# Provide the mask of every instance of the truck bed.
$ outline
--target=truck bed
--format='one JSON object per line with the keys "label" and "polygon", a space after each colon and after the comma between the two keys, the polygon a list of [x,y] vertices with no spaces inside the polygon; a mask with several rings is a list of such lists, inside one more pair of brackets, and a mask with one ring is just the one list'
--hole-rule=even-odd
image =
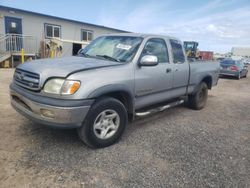
{"label": "truck bed", "polygon": [[197,85],[198,85],[197,81],[201,80],[207,75],[211,76],[212,80],[212,85],[210,86],[213,86],[217,84],[219,74],[218,74],[220,66],[218,61],[195,61],[195,62],[191,62],[189,63],[190,67],[190,75],[189,82],[188,93],[192,93]]}

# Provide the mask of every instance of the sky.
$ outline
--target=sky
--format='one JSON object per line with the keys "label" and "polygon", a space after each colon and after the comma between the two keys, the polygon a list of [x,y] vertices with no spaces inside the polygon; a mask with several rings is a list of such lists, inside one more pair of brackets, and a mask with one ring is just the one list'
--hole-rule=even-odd
{"label": "sky", "polygon": [[57,0],[0,0],[0,5],[8,6],[56,16],[105,26],[133,32],[145,33],[162,34],[172,36],[179,38],[183,41],[195,41],[199,42],[199,50],[209,50],[222,53],[231,51],[231,47],[250,47],[250,0],[204,0],[200,1],[196,0],[123,0],[90,0],[92,1],[77,0],[71,1]]}

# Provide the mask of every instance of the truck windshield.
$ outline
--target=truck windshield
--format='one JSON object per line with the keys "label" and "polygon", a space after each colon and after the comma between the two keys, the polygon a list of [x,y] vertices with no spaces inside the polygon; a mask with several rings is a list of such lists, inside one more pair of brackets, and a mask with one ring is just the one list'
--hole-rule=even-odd
{"label": "truck windshield", "polygon": [[79,55],[83,55],[87,57],[101,58],[106,59],[111,61],[124,62],[130,62],[136,53],[142,41],[141,37],[120,36],[104,36],[96,39],[83,49],[80,51]]}

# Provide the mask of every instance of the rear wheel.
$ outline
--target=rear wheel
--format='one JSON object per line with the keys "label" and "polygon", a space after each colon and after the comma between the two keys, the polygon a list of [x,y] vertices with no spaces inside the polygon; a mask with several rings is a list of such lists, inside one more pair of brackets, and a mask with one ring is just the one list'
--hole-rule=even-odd
{"label": "rear wheel", "polygon": [[237,78],[239,81],[241,78],[241,74],[240,72]]}
{"label": "rear wheel", "polygon": [[90,147],[96,148],[100,148],[109,146],[113,144],[119,140],[126,127],[128,120],[126,108],[124,106],[119,100],[108,97],[97,100],[90,110],[85,120],[82,125],[78,130],[78,134],[80,138],[84,143]]}
{"label": "rear wheel", "polygon": [[193,109],[198,110],[202,109],[206,105],[208,94],[208,87],[206,83],[204,82],[202,82],[199,86],[198,90],[193,94],[188,96],[188,101],[189,107]]}

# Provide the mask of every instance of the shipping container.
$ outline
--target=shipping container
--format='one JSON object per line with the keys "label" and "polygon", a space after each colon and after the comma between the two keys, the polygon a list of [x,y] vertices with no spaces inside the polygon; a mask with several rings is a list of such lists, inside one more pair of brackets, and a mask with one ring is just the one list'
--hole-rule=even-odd
{"label": "shipping container", "polygon": [[213,52],[211,51],[199,51],[199,58],[202,60],[213,60]]}

